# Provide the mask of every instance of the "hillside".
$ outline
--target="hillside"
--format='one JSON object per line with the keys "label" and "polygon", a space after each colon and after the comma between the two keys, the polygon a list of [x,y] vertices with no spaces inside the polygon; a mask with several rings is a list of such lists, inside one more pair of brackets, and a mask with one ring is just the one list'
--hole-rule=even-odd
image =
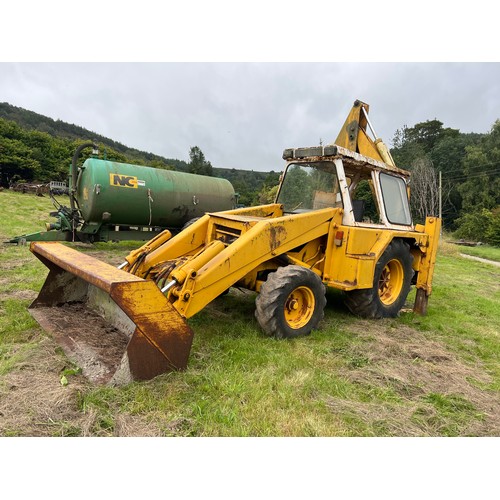
{"label": "hillside", "polygon": [[159,162],[172,167],[176,170],[187,171],[188,165],[185,161],[176,159],[167,158],[151,153],[131,148],[111,139],[79,126],[59,120],[55,120],[49,117],[3,102],[0,105],[0,118],[14,122],[25,130],[42,132],[59,139],[66,139],[70,141],[95,140],[99,142],[104,148],[113,150],[125,156],[132,162],[140,162],[149,164],[154,161]]}
{"label": "hillside", "polygon": [[[0,186],[7,187],[16,181],[31,181],[47,182],[51,180],[65,181],[67,177],[68,167],[76,147],[83,141],[94,140],[98,142],[101,154],[110,160],[186,172],[190,172],[190,164],[182,160],[162,156],[132,148],[79,126],[50,118],[45,116],[4,102],[0,104]],[[243,170],[218,168],[213,167],[213,176],[225,178],[233,184],[235,191],[239,193],[241,204],[250,205],[259,202],[259,194],[262,189],[275,185],[278,181],[278,174]],[[84,151],[82,159],[89,153]]]}

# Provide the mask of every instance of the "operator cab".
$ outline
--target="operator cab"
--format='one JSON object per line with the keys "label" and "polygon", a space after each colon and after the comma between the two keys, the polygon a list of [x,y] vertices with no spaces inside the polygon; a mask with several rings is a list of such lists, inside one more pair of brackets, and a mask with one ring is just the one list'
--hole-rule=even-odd
{"label": "operator cab", "polygon": [[413,227],[409,206],[407,182],[410,173],[398,168],[367,157],[335,145],[308,148],[288,149],[283,152],[284,159],[288,160],[277,195],[276,202],[284,205],[284,213],[298,213],[326,208],[338,208],[343,210],[343,224],[350,226],[380,227],[407,230]]}

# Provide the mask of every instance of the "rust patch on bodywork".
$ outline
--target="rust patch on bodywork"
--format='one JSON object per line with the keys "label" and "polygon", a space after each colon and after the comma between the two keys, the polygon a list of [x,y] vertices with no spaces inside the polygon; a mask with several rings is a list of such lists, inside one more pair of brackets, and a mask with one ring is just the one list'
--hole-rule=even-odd
{"label": "rust patch on bodywork", "polygon": [[68,247],[52,242],[44,244],[32,242],[30,250],[51,270],[38,296],[29,308],[32,315],[59,342],[70,359],[83,369],[84,375],[94,382],[115,385],[121,385],[136,380],[148,380],[168,371],[186,369],[193,336],[192,330],[153,281],[140,278]]}
{"label": "rust patch on bodywork", "polygon": [[282,243],[286,241],[287,236],[287,232],[284,226],[280,225],[271,226],[270,231],[270,246],[271,252],[274,252]]}

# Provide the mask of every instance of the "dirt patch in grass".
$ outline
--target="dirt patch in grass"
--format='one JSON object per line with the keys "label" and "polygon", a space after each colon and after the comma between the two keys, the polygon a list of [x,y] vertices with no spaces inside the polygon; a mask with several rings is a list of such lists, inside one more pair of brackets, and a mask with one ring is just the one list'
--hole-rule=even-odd
{"label": "dirt patch in grass", "polygon": [[362,341],[352,345],[350,355],[352,361],[343,374],[351,381],[364,387],[370,387],[379,392],[387,392],[386,403],[358,402],[332,398],[326,402],[334,411],[344,411],[365,422],[371,422],[383,428],[386,435],[411,436],[454,434],[453,427],[460,424],[460,435],[481,436],[500,436],[500,399],[497,393],[483,388],[493,380],[481,365],[469,366],[439,342],[427,338],[424,334],[405,325],[398,324],[397,328],[388,321],[358,321],[347,327]]}
{"label": "dirt patch in grass", "polygon": [[24,361],[18,364],[15,371],[7,374],[3,379],[3,385],[0,390],[0,435],[40,436],[67,435],[74,434],[74,429],[69,429],[82,425],[84,418],[78,413],[78,393],[84,383],[79,377],[74,377],[69,386],[63,387],[60,382],[60,371],[64,369],[64,363],[56,353],[55,346],[48,340],[42,340],[39,344]]}
{"label": "dirt patch in grass", "polygon": [[155,436],[160,436],[160,431],[157,425],[151,423],[141,416],[120,414],[117,410],[106,427],[102,422],[102,415],[93,408],[83,410],[80,406],[81,394],[90,388],[89,382],[81,375],[67,376],[69,383],[65,387],[61,383],[61,373],[67,366],[64,357],[58,354],[56,344],[49,338],[44,338],[24,361],[16,365],[16,370],[5,375],[0,390],[0,436]]}

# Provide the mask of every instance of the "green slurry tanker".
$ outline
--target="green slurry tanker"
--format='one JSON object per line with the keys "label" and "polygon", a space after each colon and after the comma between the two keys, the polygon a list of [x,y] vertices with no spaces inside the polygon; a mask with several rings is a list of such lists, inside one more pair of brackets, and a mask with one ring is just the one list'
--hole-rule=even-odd
{"label": "green slurry tanker", "polygon": [[[46,231],[17,236],[11,239],[10,243],[24,244],[30,241],[77,241],[86,242],[132,240],[149,240],[157,232],[167,229],[177,231],[191,221],[207,213],[235,209],[237,196],[231,183],[226,179],[160,169],[99,159],[97,148],[93,143],[85,143],[78,147],[73,158],[69,181],[69,207],[63,206],[52,196],[56,211],[50,213],[56,222],[46,223]],[[88,158],[81,167],[76,166],[82,149],[93,146],[93,157]]]}

